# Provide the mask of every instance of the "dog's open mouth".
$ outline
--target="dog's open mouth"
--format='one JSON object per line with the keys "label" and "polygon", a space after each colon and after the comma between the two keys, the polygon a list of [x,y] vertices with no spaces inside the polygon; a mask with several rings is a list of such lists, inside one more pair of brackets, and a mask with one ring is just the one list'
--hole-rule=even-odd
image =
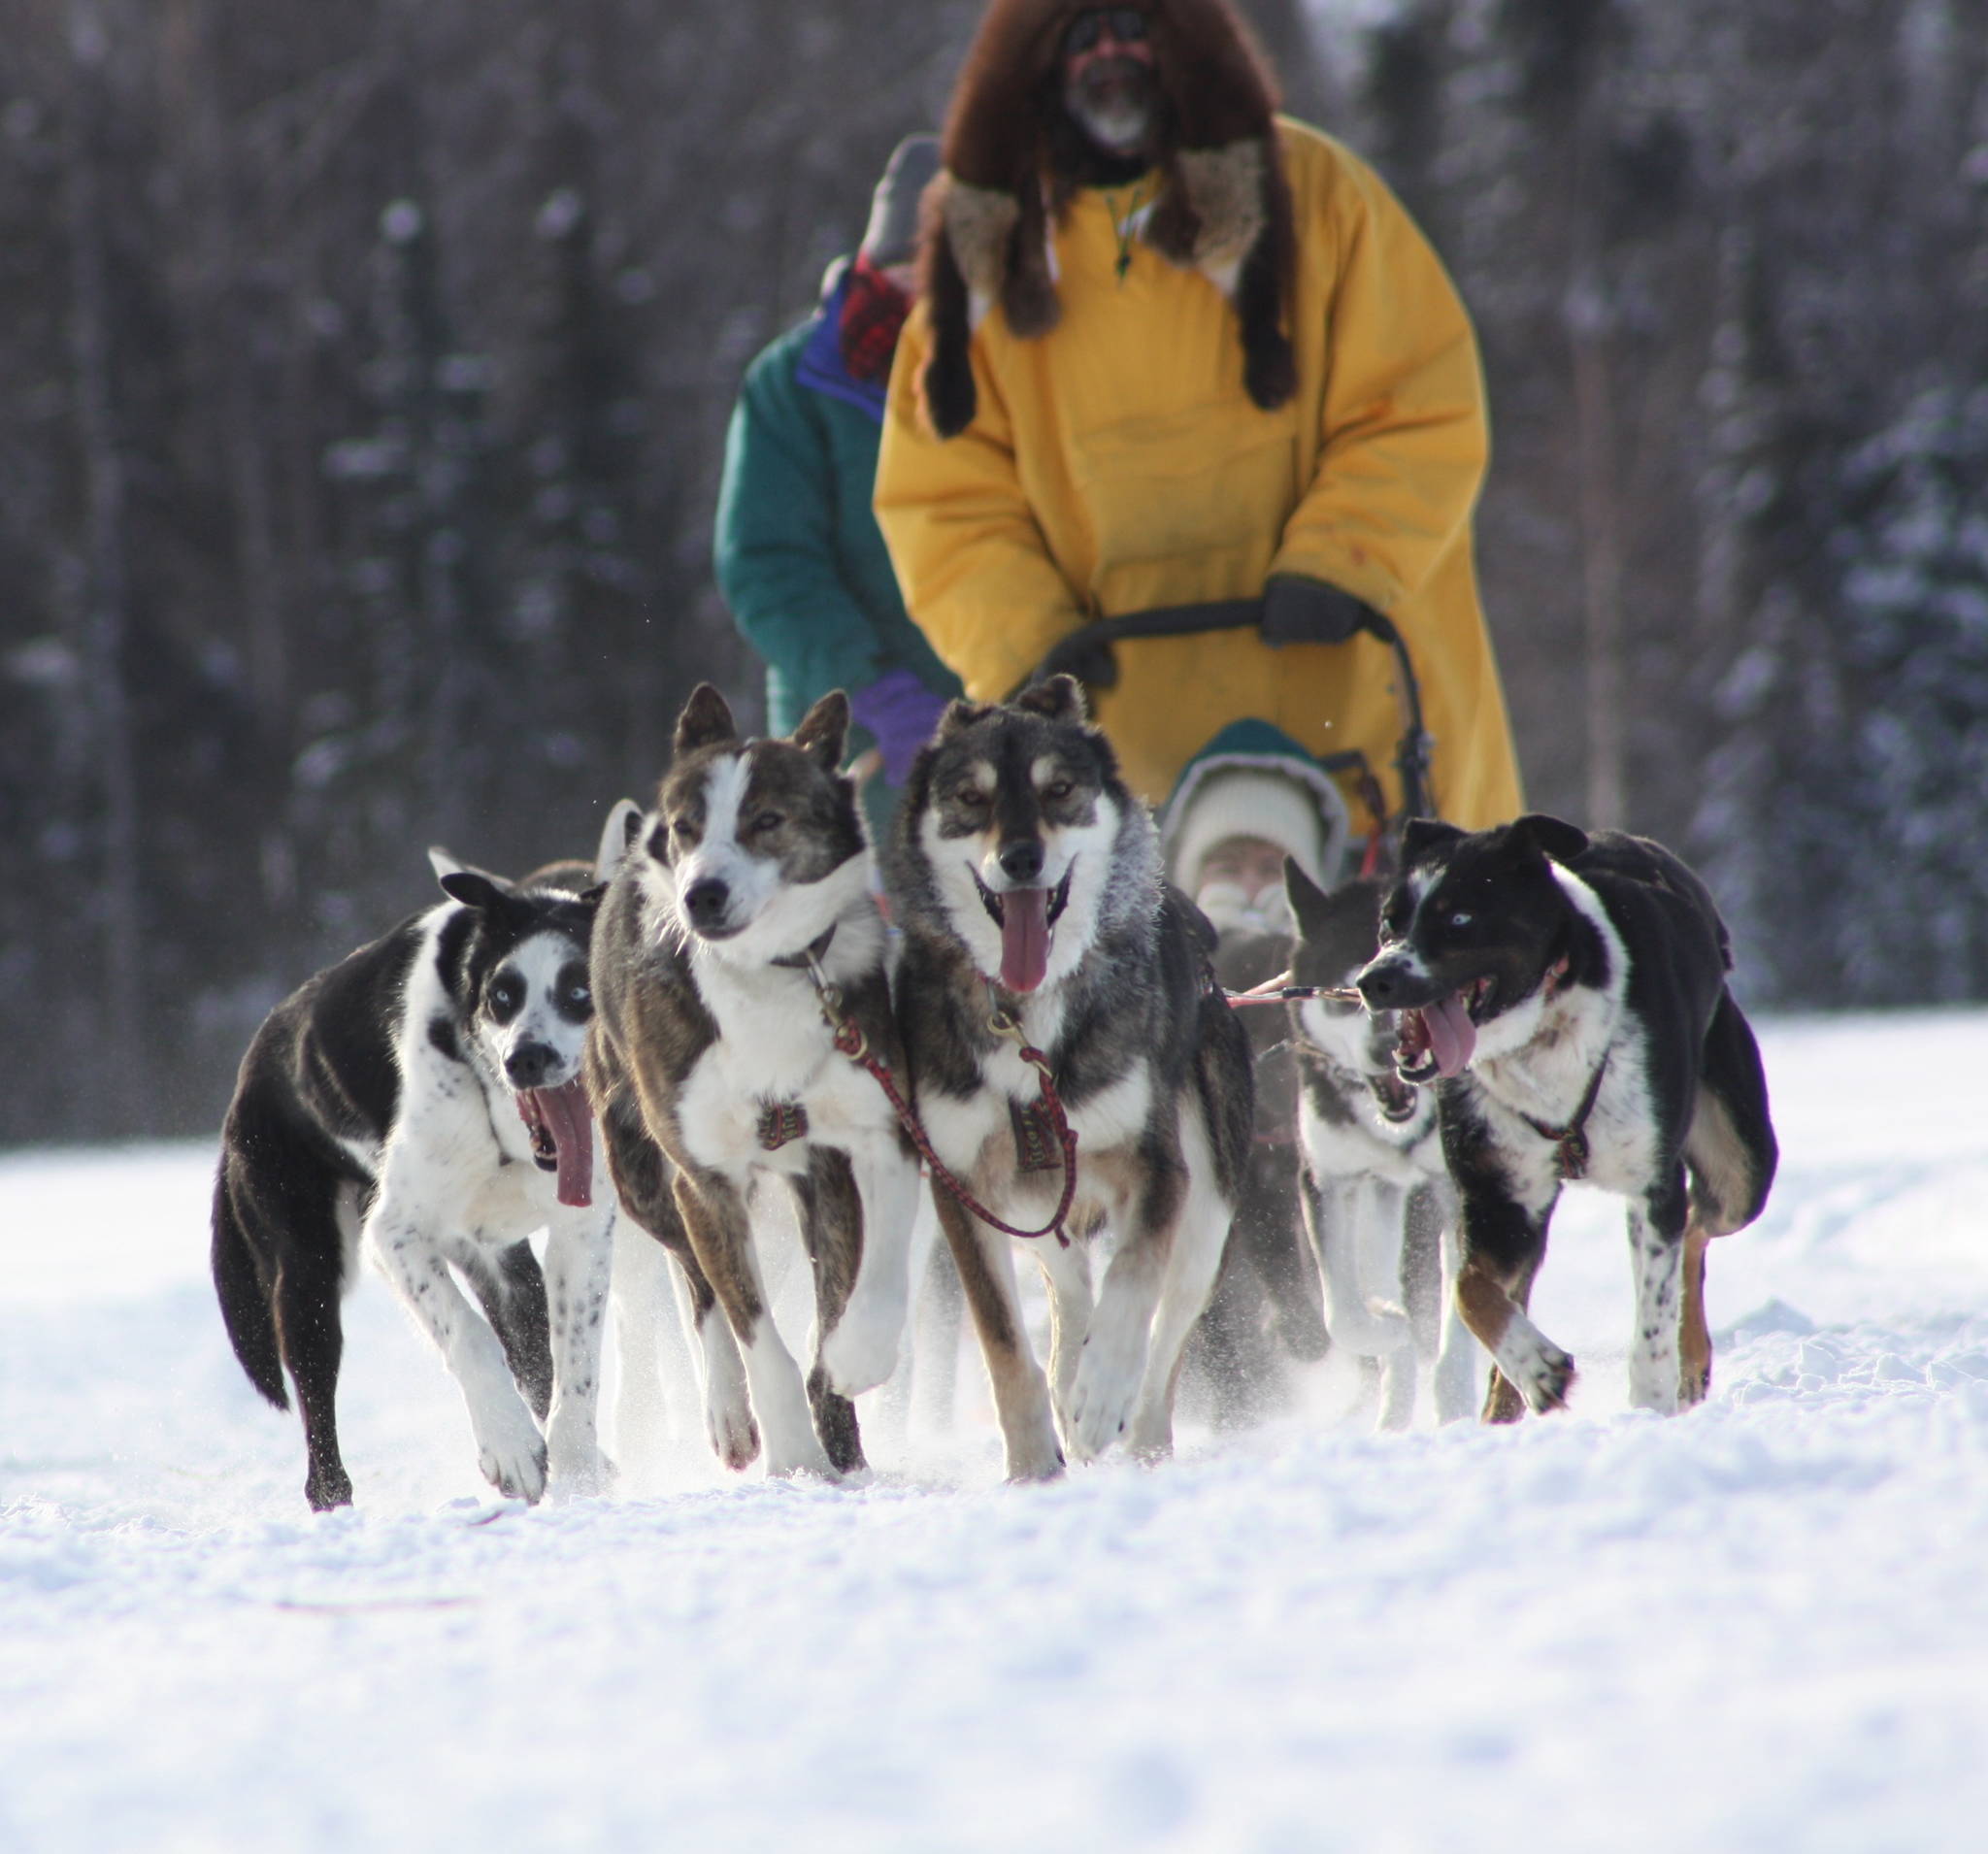
{"label": "dog's open mouth", "polygon": [[1012,888],[998,894],[988,888],[977,872],[972,872],[985,910],[1001,930],[1002,944],[1000,982],[1009,992],[1027,993],[1037,989],[1045,977],[1054,928],[1068,904],[1075,865],[1074,861],[1055,888]]}
{"label": "dog's open mouth", "polygon": [[557,1173],[557,1202],[576,1208],[591,1205],[592,1115],[582,1081],[576,1079],[555,1088],[518,1091],[514,1099],[530,1136],[534,1161],[541,1170]]}
{"label": "dog's open mouth", "polygon": [[1419,1106],[1419,1090],[1392,1073],[1369,1077],[1369,1084],[1382,1118],[1391,1124],[1404,1124],[1414,1115]]}
{"label": "dog's open mouth", "polygon": [[1428,1007],[1402,1010],[1400,1039],[1395,1055],[1397,1075],[1402,1081],[1418,1085],[1459,1075],[1471,1060],[1474,1050],[1477,1020],[1491,992],[1493,979],[1487,977]]}

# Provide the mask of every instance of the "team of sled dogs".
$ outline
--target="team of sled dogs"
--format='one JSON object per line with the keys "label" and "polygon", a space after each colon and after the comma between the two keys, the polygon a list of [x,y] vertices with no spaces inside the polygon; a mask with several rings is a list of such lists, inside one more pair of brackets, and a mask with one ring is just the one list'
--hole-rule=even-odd
{"label": "team of sled dogs", "polygon": [[[873,855],[844,764],[848,704],[832,693],[785,739],[746,739],[709,684],[688,699],[652,810],[615,807],[594,858],[509,881],[433,852],[444,899],[309,980],[272,1012],[248,1048],[225,1123],[214,1202],[213,1271],[227,1330],[249,1379],[272,1404],[300,1406],[314,1507],[351,1500],[335,1428],[343,1297],[367,1247],[462,1387],[484,1476],[514,1497],[608,1483],[595,1414],[616,1213],[647,1233],[679,1269],[711,1445],[729,1466],[844,1475],[866,1465],[853,1400],[892,1374],[906,1319],[912,1226],[928,1190],[983,1352],[1011,1478],[1045,1478],[1118,1444],[1148,1459],[1168,1453],[1183,1350],[1216,1281],[1258,1136],[1250,1039],[1215,973],[1214,930],[1163,877],[1154,828],[1067,677],[1001,705],[952,704],[910,775],[892,843]],[[1704,1397],[1711,1362],[1702,1296],[1706,1243],[1759,1214],[1777,1157],[1757,1045],[1727,986],[1728,938],[1704,885],[1652,842],[1533,815],[1480,834],[1409,821],[1391,876],[1321,891],[1291,867],[1291,991],[1287,1010],[1301,1072],[1296,1133],[1303,1208],[1332,1343],[1375,1364],[1382,1423],[1406,1422],[1426,1352],[1438,1416],[1463,1415],[1484,1352],[1489,1421],[1561,1407],[1575,1368],[1526,1310],[1563,1182],[1580,1176],[1627,1200],[1637,1305],[1628,1371],[1633,1403],[1666,1412]],[[804,1366],[775,1329],[756,1233],[769,1185],[789,1194],[812,1277],[814,1322]],[[1015,1272],[1021,1247],[1042,1266],[1050,1319],[1046,1370],[1031,1343]],[[1403,1280],[1417,1268],[1444,1285],[1440,1344],[1409,1316]]]}

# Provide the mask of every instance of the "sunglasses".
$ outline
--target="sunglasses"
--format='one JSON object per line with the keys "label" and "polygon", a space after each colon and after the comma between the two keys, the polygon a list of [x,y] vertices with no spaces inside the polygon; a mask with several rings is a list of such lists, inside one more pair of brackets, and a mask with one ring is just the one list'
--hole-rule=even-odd
{"label": "sunglasses", "polygon": [[1071,22],[1062,45],[1065,56],[1081,53],[1094,49],[1107,32],[1119,44],[1138,44],[1147,40],[1150,28],[1146,14],[1133,8],[1113,8],[1088,11],[1078,14]]}

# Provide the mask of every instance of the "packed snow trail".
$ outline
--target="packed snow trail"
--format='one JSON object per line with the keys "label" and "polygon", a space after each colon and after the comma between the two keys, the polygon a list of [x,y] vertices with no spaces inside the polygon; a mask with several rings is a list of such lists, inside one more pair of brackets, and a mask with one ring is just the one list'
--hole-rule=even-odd
{"label": "packed snow trail", "polygon": [[349,1300],[341,1421],[358,1506],[316,1519],[304,1508],[299,1427],[256,1399],[227,1349],[205,1273],[209,1148],[20,1153],[0,1160],[8,1278],[0,1307],[0,1847],[17,1854],[247,1850],[680,1849],[1373,1851],[1456,1849],[1975,1849],[1988,1805],[1988,1013],[1770,1022],[1762,1032],[1785,1160],[1763,1223],[1713,1246],[1708,1294],[1719,1349],[1710,1403],[1671,1421],[1624,1409],[1630,1287],[1618,1205],[1576,1191],[1563,1208],[1534,1307],[1584,1371],[1564,1418],[1375,1437],[1323,1369],[1284,1416],[1237,1436],[1184,1421],[1179,1459],[1154,1469],[1109,1463],[1046,1487],[1006,1488],[977,1359],[962,1352],[955,1424],[903,1423],[863,1402],[875,1480],[857,1489],[727,1476],[690,1436],[629,1458],[617,1496],[528,1509],[493,1499],[479,1480],[459,1395],[374,1276]]}

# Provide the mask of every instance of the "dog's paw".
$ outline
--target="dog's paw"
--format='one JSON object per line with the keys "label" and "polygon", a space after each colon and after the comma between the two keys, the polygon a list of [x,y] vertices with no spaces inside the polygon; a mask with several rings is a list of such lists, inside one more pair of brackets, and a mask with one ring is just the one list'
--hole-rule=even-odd
{"label": "dog's paw", "polygon": [[1073,1457],[1081,1462],[1095,1460],[1126,1432],[1140,1381],[1137,1371],[1127,1368],[1127,1362],[1110,1355],[1112,1349],[1100,1343],[1096,1331],[1086,1341],[1065,1414],[1065,1438]]}
{"label": "dog's paw", "polygon": [[1413,1346],[1413,1333],[1405,1310],[1375,1299],[1369,1299],[1349,1308],[1336,1308],[1328,1313],[1326,1324],[1333,1347],[1350,1356],[1385,1359]]}
{"label": "dog's paw", "polygon": [[784,1445],[769,1444],[766,1457],[766,1472],[769,1478],[787,1478],[804,1474],[813,1476],[827,1482],[835,1482],[840,1478],[825,1450],[812,1433],[805,1438],[795,1437]]}
{"label": "dog's paw", "polygon": [[555,1446],[549,1451],[548,1485],[554,1500],[604,1496],[612,1492],[618,1477],[617,1465],[596,1446],[583,1453],[564,1456]]}
{"label": "dog's paw", "polygon": [[709,1401],[705,1413],[707,1432],[713,1453],[726,1468],[735,1472],[742,1471],[756,1459],[760,1451],[760,1434],[748,1404],[742,1395],[739,1399],[719,1398]]}
{"label": "dog's paw", "polygon": [[1677,1407],[1681,1409],[1696,1407],[1708,1397],[1711,1378],[1711,1361],[1708,1355],[1702,1361],[1682,1360],[1679,1369],[1679,1388]]}
{"label": "dog's paw", "polygon": [[1045,1482],[1061,1477],[1065,1472],[1065,1459],[1052,1435],[1044,1440],[1032,1442],[1019,1448],[1011,1446],[1007,1450],[1006,1476],[1011,1483]]}
{"label": "dog's paw", "polygon": [[823,1340],[818,1357],[833,1389],[845,1398],[854,1398],[886,1382],[897,1368],[902,1316],[902,1308],[896,1322],[881,1314],[845,1316]]}
{"label": "dog's paw", "polygon": [[530,1428],[530,1442],[526,1445],[521,1438],[480,1441],[479,1466],[485,1479],[503,1495],[535,1504],[542,1499],[547,1486],[547,1453],[535,1428]]}
{"label": "dog's paw", "polygon": [[1541,1341],[1534,1367],[1521,1377],[1519,1387],[1529,1408],[1539,1415],[1564,1408],[1576,1374],[1575,1363],[1571,1355],[1547,1342]]}
{"label": "dog's paw", "polygon": [[555,1403],[547,1429],[548,1482],[561,1496],[606,1494],[615,1478],[615,1468],[599,1447],[591,1407],[581,1408],[571,1404]]}

